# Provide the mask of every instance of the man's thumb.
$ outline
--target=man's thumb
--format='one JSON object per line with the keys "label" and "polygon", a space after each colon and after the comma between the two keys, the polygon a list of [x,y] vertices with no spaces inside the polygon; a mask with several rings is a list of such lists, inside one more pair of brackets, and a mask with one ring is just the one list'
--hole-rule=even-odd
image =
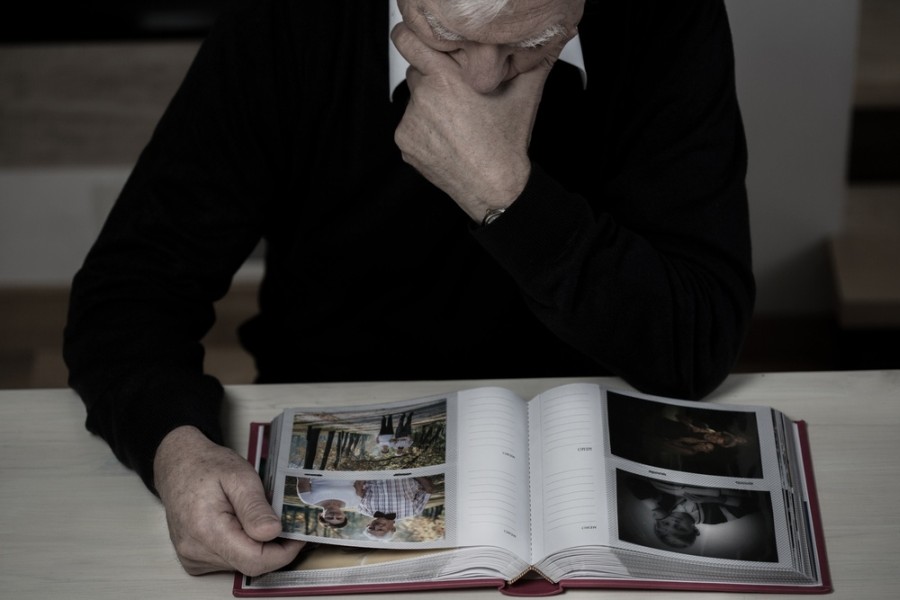
{"label": "man's thumb", "polygon": [[266,499],[261,483],[253,472],[253,477],[250,481],[245,483],[238,492],[232,495],[232,505],[235,511],[235,516],[248,536],[257,541],[262,542],[273,540],[281,533],[281,522]]}

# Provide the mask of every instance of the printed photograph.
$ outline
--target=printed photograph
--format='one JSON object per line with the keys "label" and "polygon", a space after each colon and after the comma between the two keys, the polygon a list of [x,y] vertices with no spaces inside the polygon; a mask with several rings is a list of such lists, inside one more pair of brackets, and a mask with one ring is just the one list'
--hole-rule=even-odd
{"label": "printed photograph", "polygon": [[768,492],[695,486],[660,480],[616,470],[618,535],[620,540],[647,547],[713,558],[777,563],[778,559],[771,498]]}
{"label": "printed photograph", "polygon": [[441,475],[414,477],[395,477],[365,480],[353,480],[318,477],[289,476],[285,478],[282,517],[283,532],[325,538],[362,541],[399,542],[432,542],[445,539],[445,476]]}
{"label": "printed photograph", "polygon": [[375,410],[368,408],[355,411],[297,413],[294,418],[288,467],[294,469],[330,471],[393,471],[446,464],[446,444],[447,412],[446,399],[417,405],[410,405],[401,410]]}
{"label": "printed photograph", "polygon": [[763,474],[756,414],[751,412],[714,410],[709,408],[676,406],[607,391],[607,408],[609,427],[610,451],[616,456],[652,466],[702,474],[748,478],[762,478]]}

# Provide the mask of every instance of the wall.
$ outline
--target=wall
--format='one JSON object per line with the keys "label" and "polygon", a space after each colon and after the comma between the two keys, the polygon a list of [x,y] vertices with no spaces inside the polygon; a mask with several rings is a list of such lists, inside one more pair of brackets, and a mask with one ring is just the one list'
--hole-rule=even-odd
{"label": "wall", "polygon": [[751,202],[755,270],[759,284],[757,313],[817,314],[830,310],[833,303],[832,283],[827,261],[826,240],[842,227],[842,217],[847,194],[845,171],[853,93],[859,4],[856,0],[728,0],[734,38],[739,94],[747,130],[750,158],[747,184]]}
{"label": "wall", "polygon": [[[186,42],[107,44],[0,46],[0,286],[29,285],[66,285],[93,239],[108,208],[192,56],[196,44]],[[840,227],[845,194],[844,169],[852,95],[858,0],[728,0],[734,34],[740,97],[750,145],[749,183],[755,266],[759,283],[759,313],[816,314],[830,309],[831,284],[826,261],[825,240]]]}
{"label": "wall", "polygon": [[194,41],[0,45],[0,286],[67,285],[89,247],[139,153],[189,65],[198,45]]}

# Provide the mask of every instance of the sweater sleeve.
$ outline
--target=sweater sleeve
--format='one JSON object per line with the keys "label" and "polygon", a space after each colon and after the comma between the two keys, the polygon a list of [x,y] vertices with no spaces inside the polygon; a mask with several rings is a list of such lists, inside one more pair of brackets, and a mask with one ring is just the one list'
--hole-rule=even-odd
{"label": "sweater sleeve", "polygon": [[724,6],[719,2],[679,2],[653,4],[655,25],[641,33],[648,39],[643,54],[628,65],[630,72],[642,74],[620,92],[619,129],[622,133],[607,154],[615,157],[606,173],[599,167],[592,195],[575,193],[535,163],[526,189],[500,219],[474,233],[482,245],[515,279],[532,311],[551,331],[607,369],[645,392],[692,398],[703,397],[723,381],[738,356],[754,304],[755,288],[751,267],[748,209],[745,187],[746,147],[735,89],[731,39]]}
{"label": "sweater sleeve", "polygon": [[265,84],[275,78],[256,65],[272,64],[264,22],[257,14],[224,14],[201,47],[189,71],[132,172],[102,230],[72,283],[68,320],[64,335],[64,356],[70,372],[69,381],[87,407],[87,428],[107,441],[119,459],[138,472],[148,487],[154,491],[152,467],[157,445],[168,432],[181,425],[194,425],[219,444],[223,441],[218,414],[224,391],[218,381],[203,374],[203,351],[200,341],[214,321],[213,303],[227,292],[231,278],[261,238],[261,208],[272,191],[273,140],[262,139],[274,129],[264,98],[273,96]]}

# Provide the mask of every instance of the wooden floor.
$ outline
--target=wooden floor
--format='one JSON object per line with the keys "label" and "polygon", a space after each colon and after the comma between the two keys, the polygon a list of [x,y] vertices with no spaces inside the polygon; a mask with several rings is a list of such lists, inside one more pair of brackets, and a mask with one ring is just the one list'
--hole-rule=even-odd
{"label": "wooden floor", "polygon": [[[736,371],[746,372],[802,371],[880,368],[900,368],[900,331],[840,331],[834,320],[826,318],[782,318],[759,318],[755,320]],[[68,298],[66,289],[0,289],[0,389],[67,387],[67,371],[61,356],[62,333],[65,322]],[[254,313],[256,289],[253,285],[243,284],[236,287],[216,306],[218,321],[205,340],[207,371],[227,384],[252,383],[255,373],[252,361],[238,345],[235,331],[238,325]]]}

